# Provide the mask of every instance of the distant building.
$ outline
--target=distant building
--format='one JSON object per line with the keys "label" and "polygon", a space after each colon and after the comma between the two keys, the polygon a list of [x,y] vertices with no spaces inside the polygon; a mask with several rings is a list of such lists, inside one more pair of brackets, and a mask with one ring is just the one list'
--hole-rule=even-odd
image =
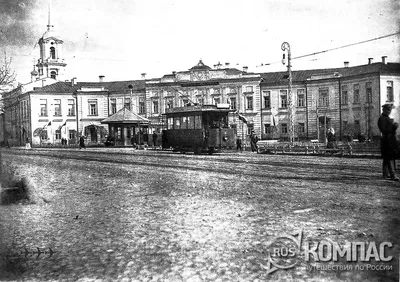
{"label": "distant building", "polygon": [[[386,63],[386,57],[382,57],[382,62],[373,63],[370,58],[367,65],[349,67],[346,61],[344,68],[296,71],[293,72],[293,86],[292,91],[294,123],[294,135],[296,140],[325,139],[327,128],[333,127],[339,139],[348,133],[355,138],[362,134],[370,139],[379,139],[380,135],[377,122],[383,104],[389,103],[395,106],[391,117],[400,122],[400,63]],[[288,140],[288,87],[287,72],[278,72],[276,73],[266,73],[262,74],[263,81],[261,87],[262,96],[261,101],[262,110],[255,120],[256,128],[260,123],[262,138]]]}
{"label": "distant building", "polygon": [[[166,126],[163,117],[166,108],[181,107],[190,104],[229,104],[233,110],[229,122],[231,127],[237,128],[238,136],[246,141],[252,130],[264,139],[288,140],[288,99],[287,72],[261,73],[249,73],[227,66],[213,69],[200,62],[188,70],[165,75],[161,78],[123,81],[105,82],[102,76],[99,82],[77,82],[75,78],[69,82],[56,82],[49,85],[37,88],[30,84],[30,91],[15,90],[18,102],[10,105],[6,115],[9,121],[7,131],[11,133],[10,139],[12,144],[23,144],[26,135],[36,144],[45,143],[60,143],[63,137],[74,144],[78,135],[82,134],[86,136],[88,142],[95,144],[103,142],[107,133],[125,140],[122,144],[130,145],[125,141],[138,132],[134,126],[126,128],[116,135],[110,132],[108,126],[100,122],[124,108],[149,120],[144,133],[160,132]],[[295,140],[324,139],[326,129],[333,127],[339,139],[349,132],[356,139],[360,133],[371,139],[378,139],[380,134],[376,124],[383,104],[392,103],[395,107],[392,114],[396,120],[400,120],[399,102],[400,76],[400,63],[386,63],[385,57],[382,62],[366,64],[361,66],[314,70],[293,71],[293,115]],[[238,115],[244,117],[246,124]]]}
{"label": "distant building", "polygon": [[[31,74],[32,81],[4,94],[4,110],[0,117],[1,141],[6,141],[11,145],[23,145],[27,137],[34,144],[57,144],[65,140],[69,143],[76,143],[80,135],[84,135],[88,143],[95,144],[104,143],[106,136],[111,136],[115,139],[115,144],[130,145],[129,139],[137,137],[142,142],[147,142],[147,135],[155,132],[160,133],[166,126],[163,115],[167,108],[180,107],[190,104],[228,104],[232,111],[229,118],[230,126],[237,129],[237,135],[246,144],[252,131],[263,139],[289,140],[289,107],[288,72],[249,73],[246,66],[241,70],[219,63],[212,68],[200,61],[190,69],[166,74],[160,78],[146,79],[146,74],[142,74],[142,79],[126,81],[105,81],[104,76],[99,76],[99,82],[78,82],[75,77],[70,81],[61,81],[66,65],[62,56],[62,41],[49,22],[46,33],[39,39],[40,57]],[[370,139],[378,139],[380,134],[376,124],[383,104],[390,103],[396,107],[391,114],[395,120],[400,121],[400,63],[386,63],[386,57],[382,57],[382,61],[375,63],[370,58],[367,65],[350,67],[347,61],[343,68],[292,71],[292,116],[295,141],[318,139],[324,142],[327,128],[333,127],[339,139],[349,133],[356,139],[361,133]],[[147,122],[139,126],[141,118]]]}

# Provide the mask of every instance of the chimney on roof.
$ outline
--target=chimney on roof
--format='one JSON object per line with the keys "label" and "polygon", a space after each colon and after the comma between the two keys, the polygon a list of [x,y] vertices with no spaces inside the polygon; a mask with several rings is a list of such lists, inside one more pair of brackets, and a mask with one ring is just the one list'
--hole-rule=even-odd
{"label": "chimney on roof", "polygon": [[247,72],[248,71],[248,67],[247,66],[243,66],[243,72]]}
{"label": "chimney on roof", "polygon": [[369,65],[373,63],[373,58],[368,58],[368,63]]}
{"label": "chimney on roof", "polygon": [[141,76],[141,77],[144,81],[146,78],[146,73],[142,73]]}
{"label": "chimney on roof", "polygon": [[99,75],[99,81],[100,83],[104,82],[104,80],[105,76],[103,75]]}
{"label": "chimney on roof", "polygon": [[227,67],[229,67],[230,63],[228,62],[226,62],[225,65]]}
{"label": "chimney on roof", "polygon": [[71,86],[73,86],[77,84],[77,80],[76,82],[77,78],[75,77],[71,79]]}
{"label": "chimney on roof", "polygon": [[349,62],[347,61],[344,62],[344,66],[345,68],[349,67]]}
{"label": "chimney on roof", "polygon": [[387,64],[386,60],[387,58],[387,56],[382,56],[382,62],[383,64]]}

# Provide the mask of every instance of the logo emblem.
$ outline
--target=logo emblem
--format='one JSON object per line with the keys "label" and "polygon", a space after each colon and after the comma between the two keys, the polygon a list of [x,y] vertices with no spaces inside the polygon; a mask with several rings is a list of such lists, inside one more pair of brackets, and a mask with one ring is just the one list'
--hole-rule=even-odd
{"label": "logo emblem", "polygon": [[260,266],[267,270],[267,275],[279,269],[287,269],[292,268],[298,263],[301,246],[302,236],[302,229],[292,235],[286,234],[276,237],[268,244],[267,249],[267,265],[260,264],[262,265]]}

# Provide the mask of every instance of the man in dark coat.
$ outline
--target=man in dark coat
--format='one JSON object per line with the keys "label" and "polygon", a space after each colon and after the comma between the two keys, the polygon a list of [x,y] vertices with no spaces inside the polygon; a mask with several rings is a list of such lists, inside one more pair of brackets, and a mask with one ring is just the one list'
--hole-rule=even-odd
{"label": "man in dark coat", "polygon": [[253,152],[257,152],[257,147],[258,137],[259,136],[255,135],[254,131],[252,131],[250,136],[250,140],[251,150]]}
{"label": "man in dark coat", "polygon": [[236,140],[236,142],[237,148],[235,149],[240,150],[241,153],[242,151],[242,140],[238,137]]}
{"label": "man in dark coat", "polygon": [[387,179],[390,174],[390,179],[395,181],[399,181],[399,177],[396,177],[392,163],[399,151],[396,138],[396,130],[398,127],[398,123],[393,121],[389,116],[392,109],[392,105],[388,104],[382,105],[382,113],[378,120],[378,126],[381,132],[381,153],[383,160],[382,166],[383,172],[383,178]]}
{"label": "man in dark coat", "polygon": [[327,137],[327,148],[330,149],[334,149],[335,147],[336,138],[335,137],[335,132],[333,128],[329,128],[328,130]]}
{"label": "man in dark coat", "polygon": [[85,140],[83,136],[81,135],[79,139],[79,149],[85,148],[86,150],[85,141]]}
{"label": "man in dark coat", "polygon": [[157,136],[158,138],[156,131],[154,131],[153,134],[153,146],[156,147],[157,145]]}

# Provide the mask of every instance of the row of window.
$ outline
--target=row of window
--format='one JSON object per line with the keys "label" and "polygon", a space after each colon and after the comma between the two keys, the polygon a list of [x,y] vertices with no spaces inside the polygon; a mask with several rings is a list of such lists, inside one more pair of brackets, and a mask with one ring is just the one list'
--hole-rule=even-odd
{"label": "row of window", "polygon": [[[69,129],[68,134],[69,139],[75,139],[77,137],[76,132],[76,130],[70,130]],[[56,129],[58,130],[55,130],[55,140],[61,140],[62,136],[61,134],[61,130],[60,129]],[[47,140],[48,138],[48,136],[47,131],[42,131],[41,135],[41,139],[43,140]]]}
{"label": "row of window", "polygon": [[[318,106],[325,107],[329,105],[329,88],[320,88],[319,91],[318,102]],[[289,103],[287,90],[279,90],[279,107],[284,109],[288,107]],[[98,103],[97,99],[88,99],[88,112],[90,116],[98,116]],[[297,107],[306,107],[306,102],[305,89],[297,89]],[[263,91],[263,108],[267,109],[271,109],[271,91]],[[349,85],[343,85],[342,88],[341,104],[344,105],[348,104],[349,100]],[[353,84],[353,103],[356,104],[360,103],[360,84]],[[387,102],[394,102],[393,87],[393,81],[387,81]],[[54,116],[61,116],[62,114],[61,99],[55,99],[53,104],[54,108]],[[67,116],[75,116],[75,99],[68,99]],[[245,96],[245,110],[254,110],[254,104],[253,95]],[[48,116],[48,107],[46,99],[41,99],[40,102],[41,116]],[[371,82],[366,82],[366,98],[368,103],[372,103],[372,86]],[[139,114],[146,114],[146,102],[144,96],[139,99],[139,106],[138,108]],[[110,114],[113,114],[117,112],[117,98],[110,98]],[[159,104],[159,100],[152,100],[152,114],[159,114],[160,110]],[[230,104],[232,109],[237,109],[237,97],[229,97],[226,102]],[[174,98],[167,98],[165,102],[165,108],[174,108]],[[123,103],[125,108],[131,109],[131,98],[124,98]],[[204,104],[204,100],[203,96],[196,95],[196,102],[201,105]],[[27,114],[27,104],[21,104],[21,108],[23,116]],[[213,97],[213,103],[217,104],[221,103],[221,97]],[[181,102],[183,106],[190,102],[188,98],[182,98]],[[252,86],[247,86],[249,91],[252,90]]]}
{"label": "row of window", "polygon": [[[305,133],[305,123],[298,123],[294,130],[298,133],[300,134]],[[265,134],[272,134],[273,132],[273,126],[270,124],[264,124],[264,130]],[[286,123],[281,123],[280,125],[281,133],[285,134],[288,133],[288,124]],[[360,122],[359,120],[355,120],[353,126],[355,131],[358,132],[360,131]],[[342,124],[342,128],[345,130],[347,130],[350,125],[349,125],[348,121],[343,121]]]}
{"label": "row of window", "polygon": [[[387,81],[386,90],[386,101],[389,102],[394,102],[393,81]],[[341,104],[345,105],[348,104],[349,98],[349,89],[348,85],[343,85],[342,87],[342,91]],[[360,103],[360,85],[358,84],[354,84],[353,87],[353,103],[356,104]],[[372,89],[372,83],[368,81],[365,85],[366,93],[366,102],[368,103],[372,103],[372,98],[373,94]]]}
{"label": "row of window", "polygon": [[[117,98],[111,98],[110,101],[110,114],[115,114],[119,109],[118,102]],[[140,97],[139,100],[139,114],[145,114],[146,110],[145,102],[145,98],[144,97]],[[131,108],[131,99],[129,98],[124,98],[123,101],[123,106],[128,109],[130,110]],[[121,100],[122,102],[122,97]]]}
{"label": "row of window", "polygon": [[[325,107],[329,105],[329,88],[320,88],[319,91],[318,102],[318,106]],[[341,104],[346,106],[349,102],[349,85],[343,85],[341,90]],[[305,89],[297,89],[297,107],[305,107]],[[393,81],[387,81],[387,93],[386,102],[394,102]],[[360,104],[360,84],[353,84],[353,104]],[[287,108],[288,104],[288,99],[287,90],[280,90],[280,108]],[[263,105],[265,109],[271,108],[271,91],[263,91],[264,104]],[[366,99],[367,103],[372,103],[372,83],[368,81],[365,85],[366,92]],[[248,109],[251,109],[248,104]]]}
{"label": "row of window", "polygon": [[[197,90],[190,91],[186,91],[186,90],[182,92],[183,96],[189,96],[191,91],[192,93],[190,94],[197,96],[197,95],[202,96],[204,97],[207,93],[208,89],[199,89],[196,91]],[[210,92],[211,92],[212,95],[218,95],[222,93],[221,89],[219,88],[212,88]],[[253,93],[254,91],[254,87],[252,86],[245,86],[244,94],[245,93]],[[232,87],[227,89],[226,94],[236,94],[237,92],[237,88]],[[165,96],[174,96],[174,93],[176,92],[170,91],[166,91]],[[158,92],[156,92],[152,93],[156,96],[158,96]]]}
{"label": "row of window", "polygon": [[[300,134],[305,133],[305,123],[298,123],[296,127],[295,126],[295,131]],[[264,124],[264,132],[267,134],[272,134],[273,132],[273,128],[271,124]],[[288,133],[288,124],[286,123],[281,123],[280,125],[281,133],[286,134]]]}
{"label": "row of window", "polygon": [[[53,106],[54,116],[62,116],[62,112],[61,99],[54,99],[53,102]],[[48,103],[47,99],[40,99],[40,116],[45,117],[49,116],[48,115]],[[68,99],[67,114],[69,116],[75,116],[75,100],[73,99]]]}
{"label": "row of window", "polygon": [[171,118],[168,118],[167,123],[168,129],[202,129],[202,122],[201,115],[189,115],[187,116]]}

